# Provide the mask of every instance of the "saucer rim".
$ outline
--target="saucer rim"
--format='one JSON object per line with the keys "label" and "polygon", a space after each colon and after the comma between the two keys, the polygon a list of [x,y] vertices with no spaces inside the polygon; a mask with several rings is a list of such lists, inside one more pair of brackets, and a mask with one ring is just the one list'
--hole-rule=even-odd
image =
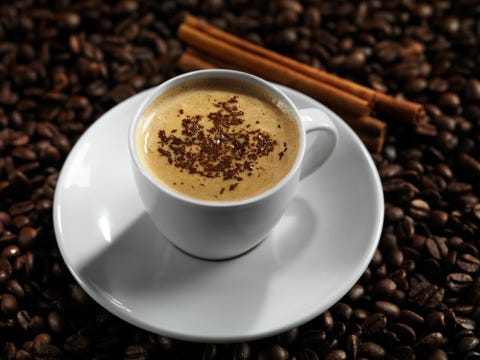
{"label": "saucer rim", "polygon": [[[296,90],[281,85],[275,84],[289,99],[291,93],[304,98],[330,115],[335,123],[339,122],[347,132],[350,139],[358,147],[369,166],[369,173],[374,177],[375,201],[371,201],[378,213],[375,223],[370,224],[376,226],[376,230],[371,232],[376,235],[370,240],[370,250],[361,263],[355,265],[356,273],[352,276],[341,286],[343,295],[332,298],[329,302],[324,302],[321,306],[317,306],[315,311],[311,311],[282,326],[271,326],[265,330],[251,329],[255,331],[241,337],[235,335],[231,336],[222,334],[217,336],[205,336],[198,334],[191,334],[173,331],[160,327],[156,327],[144,322],[127,312],[123,312],[108,299],[108,293],[85,282],[80,273],[70,265],[74,262],[68,256],[65,241],[61,241],[63,237],[59,222],[60,206],[57,193],[61,191],[60,186],[56,187],[54,201],[54,230],[60,252],[68,269],[75,279],[94,300],[105,309],[121,319],[150,332],[163,335],[182,340],[197,342],[208,342],[225,343],[243,341],[249,341],[276,335],[293,327],[299,326],[313,319],[339,301],[360,278],[370,262],[378,245],[384,221],[384,199],[380,177],[370,154],[365,146],[351,128],[347,125],[343,119],[318,101]],[[108,115],[113,109],[134,98],[146,96],[152,89],[147,89],[125,100],[111,108],[101,116],[82,134],[81,138],[90,136]],[[73,150],[64,162],[57,184],[63,184],[62,176],[64,168],[71,166],[68,158],[76,156]]]}

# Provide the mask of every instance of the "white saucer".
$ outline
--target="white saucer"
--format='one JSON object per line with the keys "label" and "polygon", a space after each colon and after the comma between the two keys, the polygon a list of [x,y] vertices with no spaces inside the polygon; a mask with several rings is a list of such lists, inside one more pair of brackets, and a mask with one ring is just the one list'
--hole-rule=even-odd
{"label": "white saucer", "polygon": [[184,340],[207,342],[239,342],[269,336],[302,324],[317,316],[334,304],[354,285],[368,265],[378,243],[383,223],[383,195],[380,180],[370,155],[353,131],[336,115],[314,100],[296,91],[281,87],[299,108],[315,106],[326,110],[333,119],[339,131],[338,147],[321,169],[303,181],[293,201],[269,238],[245,255],[228,261],[212,262],[196,259],[181,252],[160,235],[144,210],[135,188],[127,146],[127,128],[133,113],[147,95],[147,91],[128,99],[106,113],[88,129],[75,145],[65,163],[56,187],[54,206],[54,225],[59,248],[67,265],[75,278],[91,297],[108,310],[124,320],[149,331]]}

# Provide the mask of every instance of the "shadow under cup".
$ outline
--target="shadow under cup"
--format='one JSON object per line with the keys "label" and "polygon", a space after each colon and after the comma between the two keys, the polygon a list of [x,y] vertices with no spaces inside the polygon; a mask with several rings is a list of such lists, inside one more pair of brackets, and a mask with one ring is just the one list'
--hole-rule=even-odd
{"label": "shadow under cup", "polygon": [[[305,126],[305,120],[290,100],[284,94],[271,84],[255,76],[237,71],[223,70],[201,70],[178,76],[158,86],[136,112],[129,129],[129,147],[137,189],[147,212],[161,233],[176,246],[185,252],[196,257],[213,260],[228,259],[245,253],[265,239],[280,219],[293,195],[302,175],[302,160],[306,145],[306,132],[310,125]],[[136,140],[137,128],[147,107],[156,99],[167,91],[179,85],[196,79],[220,79],[240,81],[265,90],[285,105],[292,113],[298,128],[298,152],[290,171],[275,185],[258,195],[238,201],[216,201],[195,199],[175,191],[155,180],[142,163],[138,154]],[[328,157],[336,143],[336,134],[329,149],[323,150],[323,161]],[[327,127],[335,127],[331,121]]]}

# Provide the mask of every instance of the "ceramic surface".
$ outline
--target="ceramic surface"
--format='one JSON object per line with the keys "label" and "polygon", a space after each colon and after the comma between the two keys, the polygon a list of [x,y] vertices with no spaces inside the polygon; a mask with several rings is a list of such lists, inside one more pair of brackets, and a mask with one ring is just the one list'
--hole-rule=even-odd
{"label": "ceramic surface", "polygon": [[320,169],[302,182],[281,220],[266,240],[245,255],[230,260],[217,262],[200,260],[185,254],[160,235],[144,209],[135,187],[128,151],[127,132],[132,115],[149,92],[139,94],[123,102],[108,112],[89,128],[76,144],[67,158],[57,184],[54,205],[54,225],[60,251],[72,274],[89,295],[113,314],[141,328],[168,336],[192,341],[225,342],[245,341],[275,334],[306,322],[326,310],[343,296],[358,280],[367,266],[377,246],[383,223],[383,197],[381,183],[370,155],[356,135],[340,118],[316,101],[293,90],[281,87],[299,108],[312,107],[322,108],[332,116],[339,134],[338,144],[330,159]]}

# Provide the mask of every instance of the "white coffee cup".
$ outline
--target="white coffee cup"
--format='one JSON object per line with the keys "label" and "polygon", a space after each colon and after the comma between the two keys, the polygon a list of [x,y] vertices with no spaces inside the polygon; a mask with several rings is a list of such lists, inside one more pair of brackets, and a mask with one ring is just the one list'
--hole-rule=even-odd
{"label": "white coffee cup", "polygon": [[[165,82],[156,87],[134,114],[129,130],[129,148],[138,192],[149,215],[160,231],[170,242],[185,252],[199,258],[215,260],[231,258],[244,254],[265,239],[280,219],[301,180],[319,168],[333,152],[337,142],[337,130],[328,115],[320,109],[312,108],[298,110],[289,98],[274,85],[250,74],[228,70],[201,70],[180,75]],[[288,174],[279,182],[271,188],[256,196],[241,201],[210,201],[195,199],[181,194],[156,181],[143,165],[137,152],[136,135],[137,127],[145,110],[156,98],[170,89],[188,81],[206,78],[221,78],[244,81],[260,87],[272,94],[291,109],[300,131],[299,148],[296,160]],[[317,140],[307,146],[307,133],[322,132],[322,136],[318,136]]]}

